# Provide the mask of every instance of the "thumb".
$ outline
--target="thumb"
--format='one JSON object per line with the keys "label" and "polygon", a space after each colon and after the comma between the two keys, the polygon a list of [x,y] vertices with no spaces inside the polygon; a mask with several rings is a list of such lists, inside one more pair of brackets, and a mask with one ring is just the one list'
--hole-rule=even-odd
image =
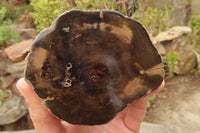
{"label": "thumb", "polygon": [[47,133],[52,133],[59,132],[57,131],[63,132],[64,129],[62,125],[60,120],[55,117],[41,104],[41,100],[40,99],[35,93],[31,86],[23,79],[23,78],[19,80],[16,85],[21,94],[23,95],[28,105],[31,118],[35,127],[36,131],[39,133],[44,133],[49,132]]}

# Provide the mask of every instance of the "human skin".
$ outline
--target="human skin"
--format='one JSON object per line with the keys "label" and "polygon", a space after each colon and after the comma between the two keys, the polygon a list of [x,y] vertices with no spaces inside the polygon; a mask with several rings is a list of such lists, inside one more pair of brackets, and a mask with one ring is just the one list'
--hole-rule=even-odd
{"label": "human skin", "polygon": [[[117,114],[117,115],[113,120],[108,123],[100,125],[93,126],[73,125],[63,121],[57,118],[48,111],[46,107],[43,106],[41,100],[35,93],[31,86],[22,78],[17,83],[17,87],[20,92],[24,97],[25,98],[29,108],[30,115],[37,133],[139,133],[141,123],[144,117],[146,110],[149,97],[150,96],[146,96],[139,99],[134,102],[129,104],[123,111]],[[164,86],[164,80],[160,86],[160,87],[151,93],[152,94],[159,92]]]}

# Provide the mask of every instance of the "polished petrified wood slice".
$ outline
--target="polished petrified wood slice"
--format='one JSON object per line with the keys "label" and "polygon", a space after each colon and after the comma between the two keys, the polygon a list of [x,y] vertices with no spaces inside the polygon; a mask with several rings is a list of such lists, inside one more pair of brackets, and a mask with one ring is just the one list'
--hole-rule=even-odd
{"label": "polished petrified wood slice", "polygon": [[152,44],[147,33],[141,24],[134,20],[126,17],[114,11],[105,10],[101,11],[89,11],[71,10],[59,16],[53,23],[51,27],[41,32],[34,41],[31,51],[26,60],[25,78],[33,87],[38,96],[42,99],[48,109],[59,118],[73,124],[89,125],[93,125],[106,123],[113,119],[116,114],[124,109],[127,105],[129,103],[148,94],[159,86],[163,80],[164,72],[160,57],[157,51]]}

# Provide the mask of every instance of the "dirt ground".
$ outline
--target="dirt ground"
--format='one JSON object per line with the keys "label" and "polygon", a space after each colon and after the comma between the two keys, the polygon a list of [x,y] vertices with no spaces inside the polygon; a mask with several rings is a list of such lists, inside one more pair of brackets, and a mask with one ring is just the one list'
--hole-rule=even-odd
{"label": "dirt ground", "polygon": [[170,129],[176,133],[200,133],[200,73],[194,71],[190,73],[189,74],[180,76],[176,76],[168,80],[167,79],[166,85],[162,92],[159,93],[157,98],[156,100],[152,106],[147,112],[145,119],[145,121],[160,124]]}

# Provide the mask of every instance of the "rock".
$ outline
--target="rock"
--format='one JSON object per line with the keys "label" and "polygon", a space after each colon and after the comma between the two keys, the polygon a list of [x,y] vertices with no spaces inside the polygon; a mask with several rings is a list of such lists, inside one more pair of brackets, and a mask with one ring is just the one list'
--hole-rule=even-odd
{"label": "rock", "polygon": [[200,53],[199,52],[194,50],[197,58],[198,70],[200,70]]}
{"label": "rock", "polygon": [[36,133],[36,131],[34,130],[24,130],[22,131],[6,131],[0,132],[1,133]]}
{"label": "rock", "polygon": [[26,10],[25,9],[24,13],[20,14],[18,18],[18,23],[21,23],[19,24],[24,23],[26,27],[27,28],[34,27],[35,26],[33,20],[33,18],[30,12]]}
{"label": "rock", "polygon": [[0,62],[6,60],[7,59],[7,55],[6,55],[5,51],[1,50],[0,51]]}
{"label": "rock", "polygon": [[163,45],[157,43],[157,44],[154,45],[158,51],[158,53],[162,56],[166,55],[166,51]]}
{"label": "rock", "polygon": [[[159,87],[163,80],[164,75],[164,71],[160,56],[152,44],[145,30],[140,24],[133,20],[129,19],[122,15],[116,12],[107,10],[99,11],[90,11],[72,10],[64,13],[54,21],[54,25],[47,29],[41,32],[34,42],[29,55],[26,59],[25,79],[33,86],[36,93],[44,102],[51,112],[59,118],[72,124],[89,125],[96,125],[106,123],[113,119],[116,114],[126,107],[127,104],[148,94]],[[136,87],[132,85],[137,84]]]}
{"label": "rock", "polygon": [[165,48],[165,49],[167,53],[171,52],[175,52],[178,56],[178,63],[175,67],[174,73],[175,72],[177,74],[185,74],[194,68],[197,64],[197,59],[194,51],[192,47],[189,45],[190,41],[187,35],[182,35],[182,36],[177,38],[173,40],[168,42],[162,43]]}
{"label": "rock", "polygon": [[157,124],[150,123],[144,122],[141,124],[140,133],[175,133],[165,127],[161,125]]}
{"label": "rock", "polygon": [[0,53],[0,76],[4,75],[5,73],[6,75],[6,71],[7,67],[6,67],[8,60],[8,58],[5,52],[6,51],[1,50]]}
{"label": "rock", "polygon": [[0,88],[3,89],[7,89],[8,88],[15,82],[16,78],[11,75],[7,75],[9,76],[2,76],[0,82]]}
{"label": "rock", "polygon": [[7,70],[7,72],[12,74],[14,76],[18,78],[24,77],[23,76],[25,65],[25,60],[22,61],[18,62],[17,63],[13,62],[8,63],[7,66],[6,72]]}
{"label": "rock", "polygon": [[190,27],[180,26],[176,26],[172,28],[167,31],[159,33],[155,38],[157,42],[169,41],[177,38],[185,34],[188,34],[192,32],[192,31]]}
{"label": "rock", "polygon": [[[174,72],[177,74],[185,74],[194,68],[197,64],[197,58],[193,49],[190,44],[190,40],[188,36],[189,33],[191,33],[191,29],[189,27],[177,26],[176,26],[167,31],[160,33],[155,39],[157,40],[157,44],[155,45],[157,48],[160,54],[164,56],[165,55],[166,55],[170,52],[175,52],[178,56],[178,63],[175,67],[175,68]],[[164,46],[164,50],[163,48]]]}
{"label": "rock", "polygon": [[18,32],[20,32],[20,36],[21,40],[26,40],[35,38],[35,37],[37,34],[36,30],[32,28],[27,28],[29,29],[22,29]]}
{"label": "rock", "polygon": [[147,31],[148,34],[153,45],[156,45],[157,44],[157,40],[156,40],[154,36],[153,38],[153,35]]}
{"label": "rock", "polygon": [[16,32],[20,32],[21,29],[25,29],[26,28],[26,24],[22,23],[20,24],[12,24],[11,26],[11,30],[15,30]]}
{"label": "rock", "polygon": [[24,130],[22,131],[6,131],[0,132],[1,133],[36,133],[36,131],[34,130]]}
{"label": "rock", "polygon": [[[197,66],[197,59],[196,55],[193,50],[191,46],[189,45],[188,44],[182,52],[184,53],[180,54],[179,54],[178,59],[179,63],[175,66],[175,68],[174,72],[177,74],[185,74]],[[181,51],[178,52],[180,53]]]}
{"label": "rock", "polygon": [[32,39],[28,39],[30,40],[23,41],[12,45],[6,48],[5,51],[9,58],[11,60],[15,62],[22,61],[30,50],[33,40]]}
{"label": "rock", "polygon": [[27,107],[24,99],[22,99],[24,98],[19,96],[13,95],[11,98],[4,102],[3,103],[0,107],[0,125],[10,124],[11,123],[15,122],[27,113]]}

